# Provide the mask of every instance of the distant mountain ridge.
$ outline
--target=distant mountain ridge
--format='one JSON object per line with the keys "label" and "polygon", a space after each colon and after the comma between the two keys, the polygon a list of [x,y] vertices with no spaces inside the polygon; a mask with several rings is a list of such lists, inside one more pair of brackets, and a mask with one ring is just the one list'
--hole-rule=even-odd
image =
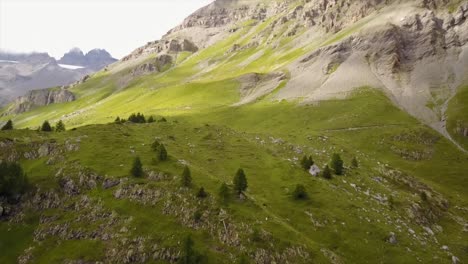
{"label": "distant mountain ridge", "polygon": [[96,49],[92,50],[85,55],[80,49],[74,48],[67,53],[58,61],[47,53],[40,53],[36,52],[30,53],[16,53],[0,51],[0,106],[5,105],[20,96],[24,95],[29,91],[67,85],[80,80],[87,75],[97,71],[116,61],[105,49]]}
{"label": "distant mountain ridge", "polygon": [[106,66],[117,61],[117,59],[113,58],[110,53],[103,49],[94,49],[85,54],[78,48],[72,48],[69,52],[65,53],[61,59],[57,61],[60,64],[74,65],[81,66],[92,69],[97,71],[97,70],[101,69]]}

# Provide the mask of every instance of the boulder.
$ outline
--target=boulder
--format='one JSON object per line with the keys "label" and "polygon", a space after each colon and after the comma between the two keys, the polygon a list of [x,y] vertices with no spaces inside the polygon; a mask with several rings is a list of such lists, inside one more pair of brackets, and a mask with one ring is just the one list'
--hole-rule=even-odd
{"label": "boulder", "polygon": [[120,184],[120,180],[118,179],[105,179],[102,185],[102,186],[104,189],[108,189],[118,185]]}
{"label": "boulder", "polygon": [[387,242],[391,244],[396,244],[398,243],[395,233],[391,232],[390,233],[387,239]]}

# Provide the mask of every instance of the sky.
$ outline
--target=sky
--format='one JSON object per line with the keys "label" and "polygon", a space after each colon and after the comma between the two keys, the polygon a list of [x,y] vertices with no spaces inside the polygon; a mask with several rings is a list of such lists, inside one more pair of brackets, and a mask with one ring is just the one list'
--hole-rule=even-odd
{"label": "sky", "polygon": [[19,52],[47,52],[58,59],[66,52],[75,46],[86,52],[95,48],[102,48],[107,50],[116,58],[120,59],[134,50],[150,41],[157,40],[169,30],[179,24],[190,14],[214,0],[0,0],[0,50]]}

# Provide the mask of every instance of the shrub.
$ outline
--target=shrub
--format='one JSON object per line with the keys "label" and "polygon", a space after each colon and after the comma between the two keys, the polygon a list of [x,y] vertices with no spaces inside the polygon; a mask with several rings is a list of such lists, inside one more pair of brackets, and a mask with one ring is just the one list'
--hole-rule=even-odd
{"label": "shrub", "polygon": [[246,176],[243,169],[239,168],[235,176],[233,181],[234,185],[234,189],[236,190],[239,195],[244,191],[247,189],[248,185]]}
{"label": "shrub", "polygon": [[13,124],[12,120],[8,120],[5,124],[1,129],[2,130],[13,130]]}
{"label": "shrub", "polygon": [[298,184],[295,189],[293,193],[293,195],[294,199],[299,200],[304,200],[308,199],[308,195],[304,186],[305,185]]}
{"label": "shrub", "polygon": [[139,157],[136,157],[133,162],[132,168],[131,168],[130,172],[132,176],[137,177],[142,177],[143,175],[143,170],[141,161]]}
{"label": "shrub", "polygon": [[52,131],[52,127],[51,127],[49,122],[48,121],[44,121],[44,122],[41,127],[41,131],[47,132],[51,132]]}

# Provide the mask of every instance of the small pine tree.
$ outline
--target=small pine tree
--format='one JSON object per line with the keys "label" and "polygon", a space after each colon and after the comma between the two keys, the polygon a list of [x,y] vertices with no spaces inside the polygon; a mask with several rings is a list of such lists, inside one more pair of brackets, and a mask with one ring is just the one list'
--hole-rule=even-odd
{"label": "small pine tree", "polygon": [[197,197],[202,199],[207,197],[208,195],[203,187],[201,187],[197,193]]}
{"label": "small pine tree", "polygon": [[164,145],[162,143],[159,148],[159,150],[158,157],[160,161],[166,161],[168,158],[168,154],[166,149]]}
{"label": "small pine tree", "polygon": [[114,123],[119,124],[121,124],[122,123],[120,118],[118,115],[117,117],[114,122]]}
{"label": "small pine tree", "polygon": [[359,164],[356,158],[357,157],[354,157],[351,162],[353,168],[358,168],[359,166]]}
{"label": "small pine tree", "polygon": [[335,174],[340,175],[344,174],[343,173],[344,168],[343,165],[343,161],[340,156],[340,155],[335,153],[332,157],[331,166],[335,173]]}
{"label": "small pine tree", "polygon": [[155,140],[152,144],[151,146],[152,150],[156,152],[159,151],[159,148],[161,144],[158,140]]}
{"label": "small pine tree", "polygon": [[147,121],[149,123],[154,123],[155,121],[153,116],[150,116]]}
{"label": "small pine tree", "polygon": [[5,122],[5,125],[0,129],[3,130],[13,130],[13,124],[12,120],[8,120],[6,124]]}
{"label": "small pine tree", "polygon": [[47,132],[51,132],[52,131],[52,127],[51,127],[49,122],[48,121],[44,121],[44,122],[41,127],[41,131]]}
{"label": "small pine tree", "polygon": [[421,199],[423,202],[427,202],[428,200],[428,196],[426,192],[424,191],[423,190],[420,194]]}
{"label": "small pine tree", "polygon": [[313,160],[312,156],[309,156],[308,158],[308,162],[310,165],[310,167],[309,168],[315,164],[314,160]]}
{"label": "small pine tree", "polygon": [[181,182],[182,186],[186,187],[190,187],[192,183],[192,179],[190,170],[188,166],[185,166],[182,175]]}
{"label": "small pine tree", "polygon": [[194,242],[189,234],[184,240],[183,242],[181,255],[178,261],[178,264],[196,264],[203,263],[204,259],[202,255],[197,252],[194,248]]}
{"label": "small pine tree", "polygon": [[59,120],[56,125],[56,129],[55,127],[56,132],[64,132],[66,129],[64,124],[62,120]]}
{"label": "small pine tree", "polygon": [[298,184],[295,189],[293,193],[293,195],[294,199],[299,200],[306,200],[308,197],[308,195],[304,186],[305,185]]}
{"label": "small pine tree", "polygon": [[233,181],[234,185],[234,189],[236,190],[239,195],[244,191],[247,189],[248,185],[246,176],[244,170],[240,168],[237,172],[235,176]]}
{"label": "small pine tree", "polygon": [[331,171],[328,165],[326,165],[322,173],[322,177],[326,179],[332,179],[332,176]]}
{"label": "small pine tree", "polygon": [[158,122],[167,122],[166,118],[162,117]]}
{"label": "small pine tree", "polygon": [[218,195],[222,203],[226,203],[228,201],[229,197],[229,189],[226,183],[222,183],[219,189]]}
{"label": "small pine tree", "polygon": [[130,172],[132,176],[137,177],[139,177],[138,178],[143,176],[143,172],[142,163],[139,157],[136,157],[134,160],[132,167]]}
{"label": "small pine tree", "polygon": [[313,162],[312,156],[305,156],[307,155],[303,156],[302,160],[301,161],[301,166],[305,171],[309,171],[309,169],[310,169],[313,164],[314,166],[314,160]]}

